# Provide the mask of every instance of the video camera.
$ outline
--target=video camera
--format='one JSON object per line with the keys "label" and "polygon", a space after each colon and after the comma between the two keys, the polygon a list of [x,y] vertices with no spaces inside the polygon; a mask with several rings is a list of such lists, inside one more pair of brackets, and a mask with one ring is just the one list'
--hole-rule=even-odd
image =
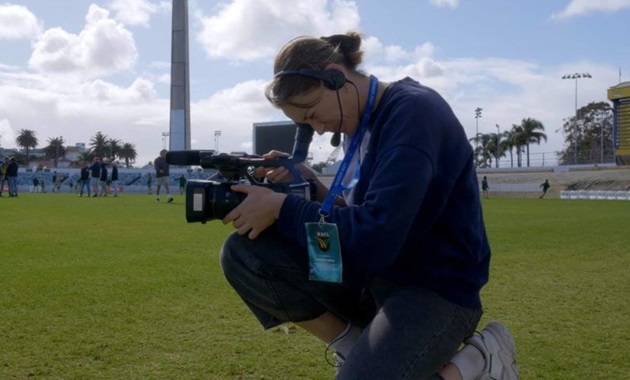
{"label": "video camera", "polygon": [[[171,151],[166,154],[166,160],[170,165],[189,166],[197,165],[207,169],[217,169],[218,173],[207,180],[188,180],[186,187],[186,218],[189,223],[198,222],[205,223],[209,220],[222,219],[245,199],[246,194],[231,191],[231,186],[240,183],[246,183],[269,188],[276,192],[299,195],[307,199],[311,199],[311,184],[304,180],[295,166],[305,160],[313,134],[313,129],[307,124],[298,124],[297,126],[292,156],[271,160],[265,159],[257,155],[232,155],[224,153],[217,154],[212,151],[189,150],[183,151]],[[256,178],[254,172],[256,167],[283,167],[288,168],[293,176],[294,182],[289,184],[273,183],[268,183]]]}

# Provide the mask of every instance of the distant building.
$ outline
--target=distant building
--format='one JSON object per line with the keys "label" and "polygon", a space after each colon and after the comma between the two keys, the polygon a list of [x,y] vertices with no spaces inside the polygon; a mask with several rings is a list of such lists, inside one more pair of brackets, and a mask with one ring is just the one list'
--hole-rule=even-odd
{"label": "distant building", "polygon": [[619,84],[608,89],[608,98],[613,104],[613,113],[614,117],[613,124],[613,132],[615,155],[618,156],[630,156],[630,81],[619,83]]}

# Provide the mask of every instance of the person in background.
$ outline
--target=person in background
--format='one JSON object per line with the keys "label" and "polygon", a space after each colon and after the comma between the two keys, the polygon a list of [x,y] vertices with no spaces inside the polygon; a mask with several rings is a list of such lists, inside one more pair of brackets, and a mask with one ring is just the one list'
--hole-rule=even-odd
{"label": "person in background", "polygon": [[160,200],[160,191],[163,187],[167,195],[167,203],[171,203],[173,199],[170,194],[169,184],[170,176],[169,165],[165,158],[167,152],[166,148],[160,151],[160,155],[154,160],[154,165],[156,173],[156,201],[159,202]]}
{"label": "person in background", "polygon": [[35,174],[32,179],[32,190],[31,192],[35,193],[39,193],[40,191],[40,186],[38,177]]}
{"label": "person in background", "polygon": [[112,165],[111,171],[111,175],[110,180],[111,178],[111,183],[110,185],[113,190],[113,197],[118,197],[118,178],[119,180],[118,171],[118,163],[114,160],[111,165]]}
{"label": "person in background", "polygon": [[[494,321],[474,335],[483,312],[480,291],[488,280],[491,253],[486,233],[472,148],[463,128],[448,104],[437,92],[408,77],[388,84],[357,69],[362,62],[361,35],[354,33],[324,37],[299,37],[287,43],[274,59],[274,76],[266,88],[266,98],[296,124],[307,125],[319,134],[332,133],[331,145],[342,145],[346,155],[329,189],[303,165],[297,165],[302,176],[316,185],[315,200],[278,192],[261,186],[233,185],[231,189],[247,196],[221,220],[236,229],[224,242],[220,257],[225,277],[266,330],[291,321],[324,342],[337,359],[337,379],[518,379],[513,338],[504,324]],[[266,179],[273,183],[291,183],[295,178],[286,167],[267,168]],[[287,153],[272,151],[262,157],[269,159],[284,157]]]}
{"label": "person in background", "polygon": [[97,197],[99,193],[99,189],[102,167],[99,157],[94,157],[93,162],[89,169],[90,171],[90,182],[92,189],[92,197]]}
{"label": "person in background", "polygon": [[489,198],[489,186],[488,181],[486,176],[484,176],[482,180],[481,186],[482,190],[483,197],[487,199]]}
{"label": "person in background", "polygon": [[538,187],[542,188],[542,193],[539,197],[539,199],[543,199],[546,194],[551,186],[549,183],[548,179],[547,179]]}
{"label": "person in background", "polygon": [[98,195],[105,197],[107,196],[109,191],[107,181],[108,183],[108,172],[106,164],[107,163],[103,161],[101,164],[101,168],[99,180],[100,188],[100,194]]}
{"label": "person in background", "polygon": [[87,188],[87,196],[89,197],[91,196],[90,185],[90,169],[87,162],[83,162],[82,169],[81,167],[80,173],[80,177],[79,181],[80,183],[79,196],[82,197],[84,192],[84,188]]}
{"label": "person in background", "polygon": [[10,157],[6,156],[0,165],[0,197],[1,197],[6,183],[7,187],[8,185],[8,180],[6,176],[6,171],[10,161]]}
{"label": "person in background", "polygon": [[6,170],[6,176],[8,181],[9,191],[9,197],[17,197],[18,193],[17,180],[19,167],[14,157],[9,158],[9,163]]}
{"label": "person in background", "polygon": [[53,192],[55,192],[59,193],[61,190],[61,181],[62,183],[64,177],[63,176],[62,174],[58,174],[55,170],[53,173],[52,179],[53,187]]}
{"label": "person in background", "polygon": [[178,180],[179,182],[180,195],[183,195],[185,190],[186,183],[187,181],[183,173],[179,178]]}

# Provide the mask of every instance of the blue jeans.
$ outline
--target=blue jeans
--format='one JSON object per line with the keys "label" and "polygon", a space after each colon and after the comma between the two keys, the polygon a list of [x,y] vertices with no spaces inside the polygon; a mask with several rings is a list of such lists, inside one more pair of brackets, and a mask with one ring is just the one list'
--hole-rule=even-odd
{"label": "blue jeans", "polygon": [[80,179],[80,195],[83,195],[84,188],[87,188],[87,192],[88,196],[91,196],[90,184],[90,180],[88,179]]}
{"label": "blue jeans", "polygon": [[377,278],[371,278],[344,270],[344,282],[340,284],[312,281],[308,279],[308,256],[306,251],[298,245],[279,236],[272,227],[254,240],[233,233],[227,239],[221,252],[221,263],[225,276],[266,330],[284,322],[297,322],[311,320],[328,311],[365,329],[352,351],[338,372],[337,379],[440,379],[437,373],[441,367],[450,361],[466,337],[471,336],[476,328],[482,313],[481,309],[468,309],[455,304],[433,292],[417,286],[402,285]]}
{"label": "blue jeans", "polygon": [[17,177],[11,176],[7,176],[9,189],[9,194],[12,195],[17,195]]}

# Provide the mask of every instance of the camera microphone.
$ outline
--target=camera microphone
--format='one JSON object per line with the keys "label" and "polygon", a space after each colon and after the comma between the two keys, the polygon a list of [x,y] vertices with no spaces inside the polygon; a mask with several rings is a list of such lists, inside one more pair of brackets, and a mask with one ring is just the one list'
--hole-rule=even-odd
{"label": "camera microphone", "polygon": [[333,137],[332,135],[330,143],[333,147],[338,147],[340,143],[341,137],[340,130],[340,126],[335,133],[334,131]]}
{"label": "camera microphone", "polygon": [[168,151],[165,157],[168,164],[182,166],[188,166],[199,165],[201,159],[202,153],[198,150],[184,150],[180,151]]}

